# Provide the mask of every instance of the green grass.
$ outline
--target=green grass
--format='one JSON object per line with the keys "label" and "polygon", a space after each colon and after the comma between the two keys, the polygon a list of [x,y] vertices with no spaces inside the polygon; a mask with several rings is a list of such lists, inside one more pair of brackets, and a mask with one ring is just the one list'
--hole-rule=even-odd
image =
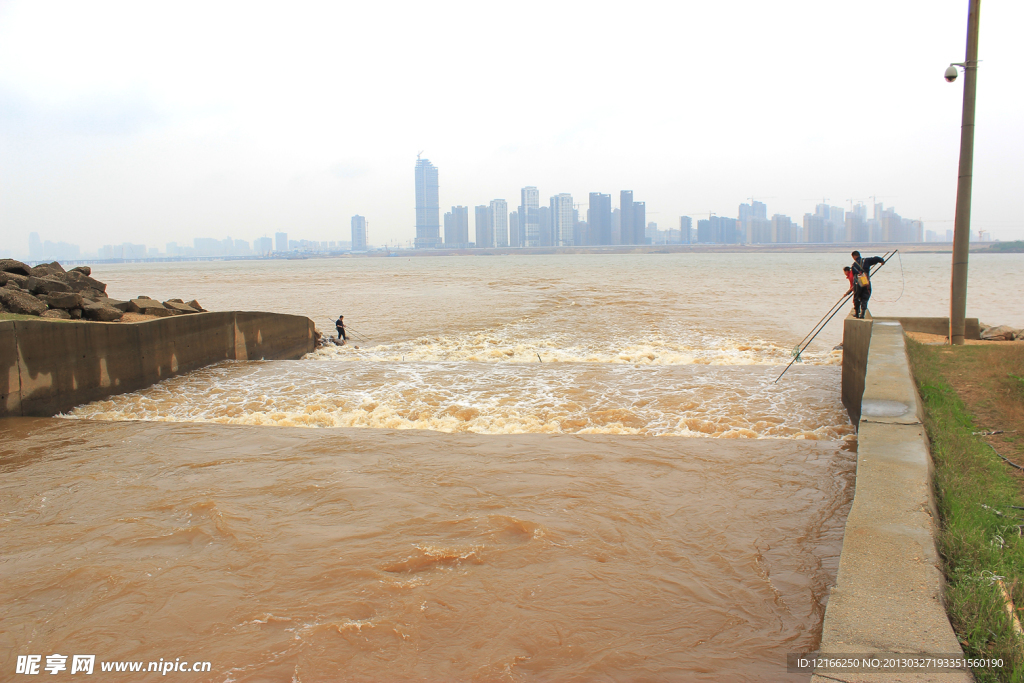
{"label": "green grass", "polygon": [[971,432],[978,431],[966,407],[942,373],[942,364],[935,349],[908,340],[908,350],[926,413],[925,425],[929,436],[935,465],[934,486],[941,528],[937,539],[947,582],[945,599],[949,617],[968,657],[1003,658],[1004,668],[973,671],[978,681],[1024,681],[1024,643],[1012,629],[998,586],[993,581],[993,576],[1001,576],[1016,605],[1024,605],[1024,543],[1017,524],[1024,524],[1024,510],[1016,510],[1010,506],[1024,506],[1020,486],[1010,473],[1011,468],[998,458],[990,447]]}
{"label": "green grass", "polygon": [[38,316],[10,313],[0,313],[0,322],[8,320],[12,320],[16,321],[21,320],[33,320],[37,321],[42,320],[48,322],[64,323],[65,322],[72,322],[74,321],[55,318],[43,318]]}
{"label": "green grass", "polygon": [[1008,378],[1013,382],[1011,384],[1018,393],[1023,400],[1024,398],[1024,376],[1016,375],[1012,373],[1007,373]]}

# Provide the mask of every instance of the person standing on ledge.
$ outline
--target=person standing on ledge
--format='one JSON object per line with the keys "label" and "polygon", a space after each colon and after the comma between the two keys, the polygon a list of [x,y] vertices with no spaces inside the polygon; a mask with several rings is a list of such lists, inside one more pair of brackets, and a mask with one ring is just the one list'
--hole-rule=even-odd
{"label": "person standing on ledge", "polygon": [[339,315],[339,317],[336,323],[336,328],[338,335],[338,339],[343,346],[347,340],[347,336],[345,330],[343,318],[343,315]]}
{"label": "person standing on ledge", "polygon": [[871,294],[870,271],[871,266],[885,263],[884,259],[876,256],[863,259],[859,251],[852,251],[853,262],[851,269],[853,276],[853,286],[855,317],[863,319],[867,311],[867,307]]}

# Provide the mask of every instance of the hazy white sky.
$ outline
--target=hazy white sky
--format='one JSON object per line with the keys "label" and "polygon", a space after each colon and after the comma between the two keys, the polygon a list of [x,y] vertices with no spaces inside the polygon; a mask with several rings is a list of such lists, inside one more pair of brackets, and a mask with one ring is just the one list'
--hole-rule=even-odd
{"label": "hazy white sky", "polygon": [[[0,249],[25,253],[30,230],[92,250],[105,243],[190,244],[193,237],[247,239],[286,230],[293,239],[348,240],[351,215],[367,216],[371,244],[414,238],[413,168],[418,151],[439,167],[441,206],[482,204],[499,197],[518,205],[520,187],[536,184],[543,198],[565,191],[585,205],[588,193],[631,189],[660,227],[677,227],[679,214],[737,215],[737,205],[751,196],[798,220],[823,199],[845,208],[872,195],[934,231],[953,227],[963,79],[948,85],[941,75],[950,62],[964,60],[967,0],[822,2],[434,2],[226,3],[210,2],[61,2],[0,0]],[[1024,173],[1023,3],[1018,0],[984,0],[981,24],[973,225],[1001,239],[1024,239],[1021,196]]]}

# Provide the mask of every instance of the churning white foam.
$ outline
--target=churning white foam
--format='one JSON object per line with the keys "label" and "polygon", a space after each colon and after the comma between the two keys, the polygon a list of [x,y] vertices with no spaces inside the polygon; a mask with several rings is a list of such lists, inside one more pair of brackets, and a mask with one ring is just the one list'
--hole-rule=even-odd
{"label": "churning white foam", "polygon": [[695,364],[656,368],[633,364],[535,363],[531,365],[470,362],[340,363],[276,362],[227,362],[165,381],[147,389],[80,406],[69,417],[109,420],[150,420],[279,426],[413,429],[490,434],[549,433],[662,435],[732,438],[787,438],[842,439],[853,433],[837,396],[838,367],[796,368],[780,384],[772,384],[779,367],[705,367]]}

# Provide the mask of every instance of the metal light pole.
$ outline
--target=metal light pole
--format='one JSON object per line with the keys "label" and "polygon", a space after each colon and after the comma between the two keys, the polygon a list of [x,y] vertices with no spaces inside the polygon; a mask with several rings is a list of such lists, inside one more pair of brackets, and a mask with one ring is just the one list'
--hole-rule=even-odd
{"label": "metal light pole", "polygon": [[952,345],[964,345],[971,205],[976,89],[977,79],[980,0],[969,0],[966,57],[965,63],[951,65],[953,79],[947,69],[946,80],[955,80],[955,65],[964,68],[964,90],[960,152],[952,260],[950,325],[949,338]]}

